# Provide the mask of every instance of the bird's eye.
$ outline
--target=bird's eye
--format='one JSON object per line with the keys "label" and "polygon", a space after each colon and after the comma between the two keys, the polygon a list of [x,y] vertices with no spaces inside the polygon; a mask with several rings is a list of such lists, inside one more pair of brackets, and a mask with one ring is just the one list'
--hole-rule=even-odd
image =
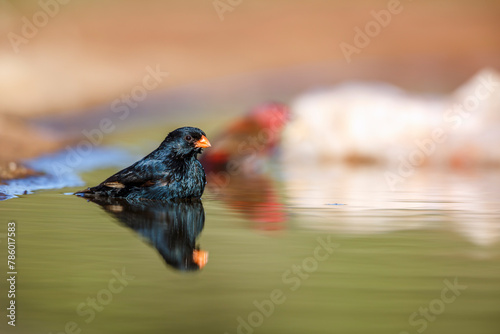
{"label": "bird's eye", "polygon": [[186,141],[191,141],[192,139],[193,138],[189,135],[188,134],[185,138]]}

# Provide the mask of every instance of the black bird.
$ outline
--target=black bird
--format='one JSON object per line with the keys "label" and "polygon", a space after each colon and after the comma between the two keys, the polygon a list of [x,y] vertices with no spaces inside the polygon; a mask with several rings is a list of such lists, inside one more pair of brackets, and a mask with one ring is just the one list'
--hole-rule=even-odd
{"label": "black bird", "polygon": [[168,200],[200,198],[203,193],[206,183],[206,178],[204,170],[201,164],[197,159],[197,155],[201,153],[203,149],[211,146],[204,132],[198,128],[190,127],[184,127],[171,131],[158,148],[139,161],[113,175],[98,185],[74,194],[89,198],[102,197],[125,198],[129,200],[139,199]]}
{"label": "black bird", "polygon": [[176,269],[184,271],[193,271],[201,269],[208,263],[208,252],[196,245],[196,240],[204,228],[205,216],[204,210],[201,200],[197,199],[176,202],[164,201],[134,200],[128,200],[120,198],[111,198],[95,197],[88,200],[99,205],[107,212],[140,235],[157,250],[167,264]]}

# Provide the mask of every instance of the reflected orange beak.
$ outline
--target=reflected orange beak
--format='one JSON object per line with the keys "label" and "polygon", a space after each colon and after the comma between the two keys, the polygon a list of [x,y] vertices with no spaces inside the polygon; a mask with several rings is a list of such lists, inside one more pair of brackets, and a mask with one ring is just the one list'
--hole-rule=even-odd
{"label": "reflected orange beak", "polygon": [[196,142],[195,145],[196,148],[206,148],[211,147],[211,145],[209,141],[206,137],[207,136],[202,135],[201,139]]}
{"label": "reflected orange beak", "polygon": [[193,253],[193,260],[199,267],[201,269],[205,266],[208,261],[208,252],[200,250],[194,250]]}

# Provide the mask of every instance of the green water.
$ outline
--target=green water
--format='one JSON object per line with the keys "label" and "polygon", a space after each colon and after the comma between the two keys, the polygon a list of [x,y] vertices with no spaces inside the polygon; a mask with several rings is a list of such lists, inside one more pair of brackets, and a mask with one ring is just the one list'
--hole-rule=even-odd
{"label": "green water", "polygon": [[[278,190],[273,206],[258,203],[248,189],[243,193],[225,196],[208,191],[204,197],[205,225],[197,241],[201,249],[209,252],[209,261],[201,271],[183,272],[168,266],[149,243],[97,205],[79,198],[61,194],[75,189],[45,191],[0,203],[3,233],[7,232],[7,221],[17,222],[17,245],[16,328],[8,327],[5,315],[0,326],[2,333],[193,333],[238,333],[265,333],[421,333],[498,333],[500,329],[500,262],[498,201],[490,196],[480,197],[493,205],[493,211],[470,208],[470,201],[460,203],[460,196],[434,190],[434,199],[412,192],[413,201],[401,201],[406,204],[396,206],[389,200],[369,200],[380,195],[379,190],[357,188],[346,197],[338,186],[330,185],[328,189],[338,190],[338,198],[317,198],[322,207],[298,206],[297,186],[282,180],[272,183]],[[272,216],[276,210],[282,211],[277,222],[254,218],[251,212],[257,209]],[[112,170],[101,170],[83,175],[87,181],[104,178]],[[7,285],[3,280],[1,297],[5,312]],[[398,192],[387,192],[385,196],[397,201],[403,196]],[[2,257],[7,259],[5,233],[1,239]],[[424,202],[433,203],[432,207],[417,208]],[[483,228],[488,228],[483,238],[476,235]],[[455,291],[442,289],[454,284],[458,286]],[[95,310],[88,298],[96,298]],[[239,195],[238,205],[230,200]],[[333,201],[347,205],[327,205]],[[112,279],[114,292],[108,291]],[[448,208],[451,201],[455,208]]]}
{"label": "green water", "polygon": [[[195,242],[200,249],[209,253],[208,263],[199,271],[180,271],[167,264],[149,240],[125,225],[111,212],[96,204],[66,193],[80,190],[76,188],[42,191],[0,203],[1,228],[0,232],[1,268],[7,278],[7,222],[16,221],[16,328],[7,324],[8,287],[6,279],[2,280],[0,298],[3,309],[0,333],[314,333],[500,333],[500,176],[498,172],[477,171],[459,174],[419,172],[395,191],[389,190],[383,179],[384,170],[325,167],[284,166],[276,163],[266,177],[248,180],[236,177],[223,187],[209,187],[203,198],[205,223]],[[141,133],[144,144],[125,138],[138,138],[117,133],[109,142],[120,143],[144,154],[161,140],[164,131]],[[88,185],[96,184],[117,169],[88,171],[81,176]]]}

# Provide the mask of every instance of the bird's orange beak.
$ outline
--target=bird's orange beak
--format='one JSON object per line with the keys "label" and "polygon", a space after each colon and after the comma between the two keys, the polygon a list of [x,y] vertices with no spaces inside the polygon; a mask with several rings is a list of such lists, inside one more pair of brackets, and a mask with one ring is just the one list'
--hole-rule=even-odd
{"label": "bird's orange beak", "polygon": [[194,250],[193,253],[193,260],[199,267],[201,269],[205,266],[208,261],[208,252],[200,250]]}
{"label": "bird's orange beak", "polygon": [[206,137],[207,136],[202,135],[201,139],[196,142],[195,145],[196,148],[206,148],[211,147],[211,145],[209,141]]}

